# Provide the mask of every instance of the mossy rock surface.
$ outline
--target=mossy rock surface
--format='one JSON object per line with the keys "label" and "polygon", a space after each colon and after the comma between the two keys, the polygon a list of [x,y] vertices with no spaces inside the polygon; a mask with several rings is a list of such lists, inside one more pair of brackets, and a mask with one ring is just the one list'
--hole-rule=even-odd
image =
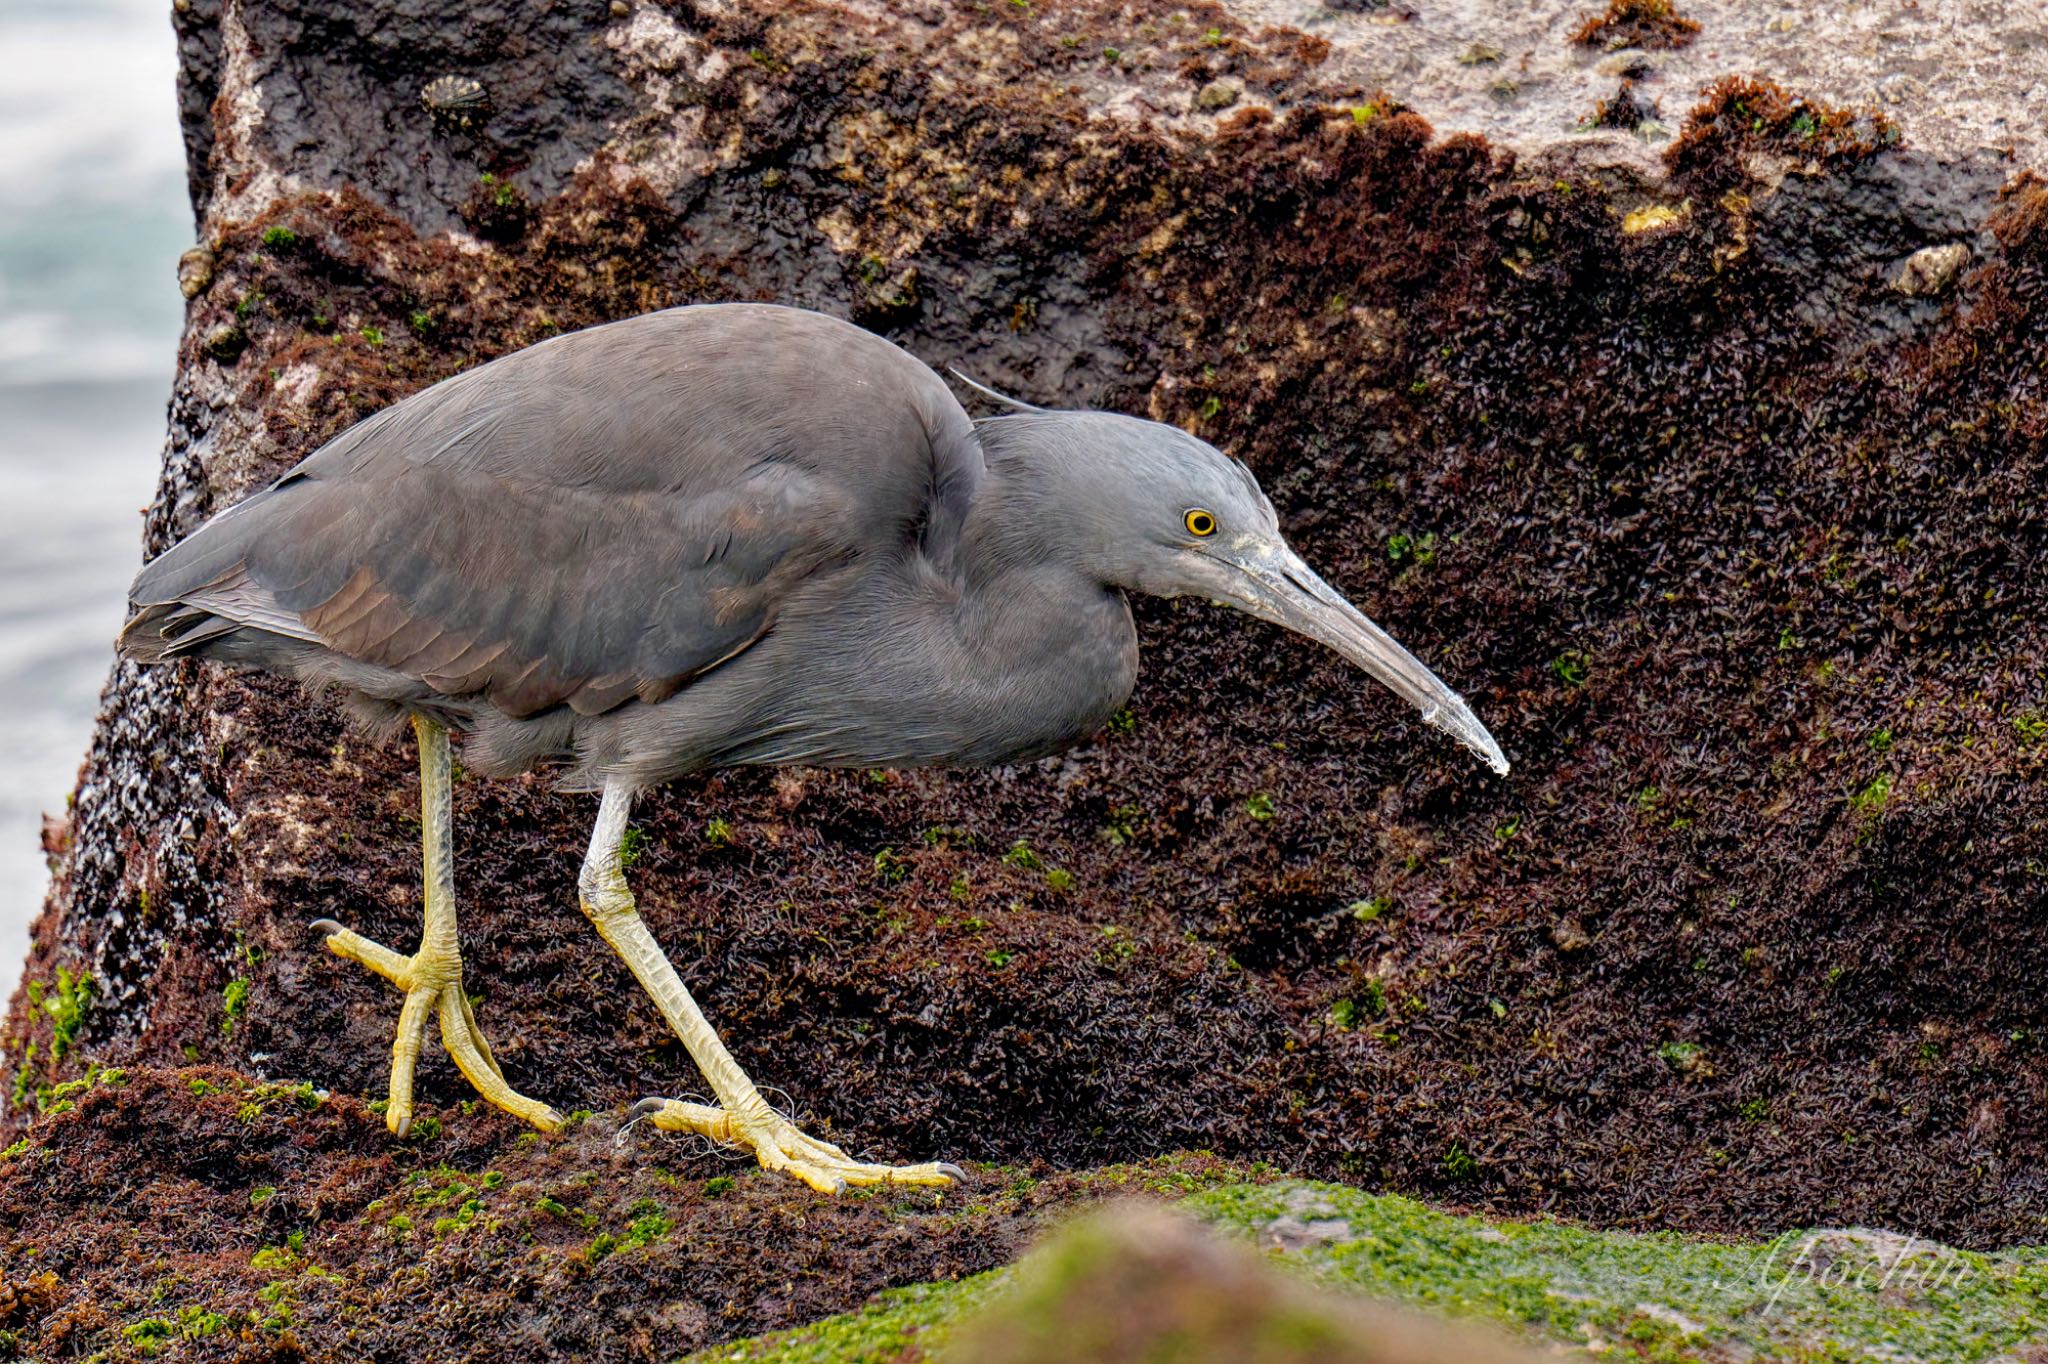
{"label": "mossy rock surface", "polygon": [[905,1283],[965,1279],[1013,1260],[1053,1212],[1125,1195],[1168,1198],[1265,1175],[1200,1153],[1075,1173],[978,1166],[965,1190],[872,1190],[825,1198],[786,1178],[610,1114],[575,1115],[569,1130],[543,1138],[488,1110],[425,1112],[406,1141],[392,1141],[375,1106],[308,1086],[265,1085],[216,1067],[102,1072],[70,1086],[0,1161],[0,1357],[142,1359],[173,1343],[190,1359],[500,1359],[511,1340],[555,1358],[666,1361],[697,1347],[820,1319]]}
{"label": "mossy rock surface", "polygon": [[[173,1344],[189,1359],[414,1357],[490,1360],[512,1339],[565,1358],[816,1361],[890,1360],[939,1353],[980,1313],[1002,1314],[1012,1275],[1023,1274],[1026,1320],[1089,1284],[1117,1285],[1107,1304],[1082,1294],[1070,1309],[1077,1324],[1204,1269],[1204,1256],[1148,1262],[1173,1236],[1131,1231],[1130,1200],[1171,1205],[1315,1285],[1509,1329],[1519,1337],[1669,1360],[1806,1359],[1979,1364],[2048,1342],[2048,1250],[1977,1253],[1884,1232],[1823,1229],[1756,1241],[1603,1231],[1557,1222],[1486,1219],[1187,1153],[1082,1172],[979,1167],[963,1190],[873,1190],[832,1198],[609,1115],[581,1116],[566,1133],[540,1138],[491,1113],[438,1112],[394,1144],[371,1105],[304,1086],[264,1085],[216,1068],[96,1073],[0,1157],[0,1340],[27,1358],[141,1359]],[[1226,1273],[1215,1288],[1287,1315],[1304,1309],[1344,1340],[1348,1319]],[[1123,1231],[1060,1230],[1103,1203]],[[1051,1233],[1034,1270],[1008,1268],[1031,1243]],[[1126,1283],[1110,1262],[1135,1265]]]}
{"label": "mossy rock surface", "polygon": [[[1129,711],[1093,744],[1039,766],[974,773],[726,772],[648,798],[632,877],[648,920],[747,1068],[856,1150],[1065,1176],[1186,1148],[1485,1214],[1756,1239],[1796,1226],[1875,1225],[1985,1252],[2040,1243],[2048,1223],[2048,1048],[2040,1016],[2048,921],[2048,505],[2048,180],[1973,147],[1984,103],[1870,108],[1812,28],[1816,88],[1780,88],[1768,62],[1641,75],[1669,136],[1568,130],[1615,84],[1558,12],[1531,69],[1577,72],[1586,96],[1553,137],[1427,118],[1361,77],[1406,33],[1481,100],[1520,61],[1456,63],[1488,36],[1331,9],[1296,30],[1220,6],[567,5],[511,0],[456,21],[422,0],[194,0],[175,9],[200,245],[148,547],[158,550],[368,414],[480,361],[569,329],[682,302],[769,298],[837,312],[1032,401],[1133,411],[1181,424],[1248,460],[1304,556],[1469,697],[1516,763],[1500,783],[1332,656],[1198,603],[1137,602],[1145,669]],[[69,821],[50,829],[57,879],[4,1030],[5,1135],[75,1151],[68,1184],[20,1185],[21,1206],[139,1228],[68,1330],[118,1331],[184,1247],[135,1213],[136,1188],[242,1199],[271,1186],[274,1225],[218,1244],[236,1262],[393,1193],[411,1166],[361,1103],[384,1090],[395,999],[306,933],[323,916],[400,946],[418,931],[417,795],[408,751],[376,748],[285,683],[193,666],[113,672]],[[590,802],[529,781],[463,780],[455,795],[466,982],[512,1083],[567,1112],[698,1088],[687,1057],[575,909]],[[130,1112],[144,1087],[66,1089],[100,1065],[162,1075],[196,1064],[232,1083],[316,1084],[348,1122],[250,1154],[236,1099],[187,1143],[169,1109]],[[861,1241],[870,1258],[715,1314],[704,1343],[846,1311],[877,1288],[995,1267],[1030,1230],[1005,1240]],[[479,1172],[513,1139],[438,1054],[419,1077],[452,1168]],[[537,1318],[588,1284],[509,1256],[475,1272]],[[1769,48],[1737,5],[1700,0],[1683,62]],[[616,1281],[632,1198],[579,1241],[623,1315],[648,1305]],[[821,1213],[764,1189],[760,1243],[784,1257]],[[1930,40],[1930,81],[1968,28],[2009,36],[2017,82],[2048,52],[2005,16]],[[485,86],[489,111],[437,121],[419,95],[448,75]],[[611,1336],[622,1358],[690,1333],[638,1325]],[[483,1327],[454,1322],[444,1352],[486,1349]],[[1243,92],[1227,110],[1196,107],[1216,81]]]}
{"label": "mossy rock surface", "polygon": [[[1763,1243],[1600,1231],[1549,1221],[1496,1221],[1446,1213],[1402,1197],[1309,1181],[1278,1179],[1205,1188],[1179,1199],[1175,1209],[1266,1253],[1270,1263],[1333,1290],[1515,1328],[1530,1344],[1567,1344],[1597,1355],[1674,1361],[1821,1360],[1965,1364],[2031,1358],[2048,1344],[2048,1246],[1984,1255],[1879,1230],[1794,1230]],[[821,1364],[890,1359],[1149,1359],[1131,1343],[1170,1341],[1189,1360],[1240,1358],[1248,1346],[1235,1316],[1251,1310],[1278,1336],[1314,1340],[1325,1358],[1369,1358],[1399,1322],[1345,1322],[1341,1312],[1305,1299],[1282,1312],[1246,1282],[1194,1268],[1191,1277],[1213,1292],[1236,1291],[1223,1312],[1172,1302],[1190,1268],[1163,1256],[1157,1277],[1127,1276],[1126,1267],[1174,1239],[1169,1224],[1108,1214],[1056,1234],[1024,1264],[953,1282],[892,1289],[862,1311],[794,1331],[705,1350],[691,1364]],[[1491,1358],[1486,1341],[1437,1340],[1431,1350],[1398,1358]],[[1177,1315],[1170,1321],[1144,1322],[1154,1311]]]}

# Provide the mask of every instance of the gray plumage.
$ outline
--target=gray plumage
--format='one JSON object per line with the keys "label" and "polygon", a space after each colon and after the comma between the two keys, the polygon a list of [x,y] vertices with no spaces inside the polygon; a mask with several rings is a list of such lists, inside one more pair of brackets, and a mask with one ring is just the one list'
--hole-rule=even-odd
{"label": "gray plumage", "polygon": [[1373,671],[1496,766],[1507,764],[1462,702],[1287,551],[1271,507],[1243,466],[1173,427],[1108,413],[1024,410],[974,423],[932,369],[884,339],[823,315],[758,304],[673,309],[556,338],[444,381],[360,423],[148,565],[134,583],[122,651],[145,663],[190,656],[281,671],[341,691],[372,719],[423,712],[467,733],[464,762],[487,775],[558,766],[567,786],[650,785],[704,767],[756,763],[880,766],[996,763],[1052,752],[1092,734],[1127,698],[1137,674],[1137,642],[1124,591],[1211,596],[1326,641]]}

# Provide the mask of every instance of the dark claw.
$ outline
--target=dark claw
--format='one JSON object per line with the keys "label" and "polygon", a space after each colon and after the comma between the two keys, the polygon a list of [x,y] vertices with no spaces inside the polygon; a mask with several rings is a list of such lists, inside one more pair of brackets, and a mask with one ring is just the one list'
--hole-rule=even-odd
{"label": "dark claw", "polygon": [[939,1162],[936,1167],[940,1173],[944,1174],[956,1183],[965,1184],[968,1178],[966,1172],[959,1166],[945,1162]]}
{"label": "dark claw", "polygon": [[662,1097],[647,1097],[636,1102],[629,1110],[629,1121],[648,1117],[662,1110],[668,1101]]}
{"label": "dark claw", "polygon": [[312,920],[308,925],[309,930],[326,935],[332,935],[347,931],[344,926],[334,920],[326,918]]}

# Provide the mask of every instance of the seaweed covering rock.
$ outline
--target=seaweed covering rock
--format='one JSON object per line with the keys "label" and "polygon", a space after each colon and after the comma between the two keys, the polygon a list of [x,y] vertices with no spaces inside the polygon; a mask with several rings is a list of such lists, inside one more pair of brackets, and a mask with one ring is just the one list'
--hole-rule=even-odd
{"label": "seaweed covering rock", "polygon": [[[1436,129],[1389,97],[1331,83],[1334,40],[1242,23],[1220,7],[1138,20],[1109,5],[892,13],[808,3],[731,10],[508,5],[472,34],[409,5],[193,3],[178,14],[202,240],[149,545],[159,548],[371,411],[481,360],[573,327],[685,301],[766,297],[856,315],[918,352],[1036,401],[1121,408],[1181,423],[1249,460],[1303,552],[1471,698],[1517,764],[1496,784],[1334,659],[1197,604],[1140,603],[1147,669],[1130,712],[1089,748],[1036,766],[983,773],[726,772],[648,801],[632,873],[645,912],[747,1067],[878,1152],[1084,1167],[1184,1146],[1492,1210],[1723,1232],[1863,1222],[1981,1246],[2035,1238],[2048,1212],[2042,834],[2048,823],[2048,536],[2043,531],[2048,222],[2041,182],[1904,148],[1890,121],[1745,80],[1709,92],[1655,182],[1570,149],[1549,160]],[[7,1041],[12,1128],[49,1109],[35,1140],[141,1119],[136,1089],[65,1091],[92,1065],[218,1065],[237,1075],[372,1096],[383,1088],[390,999],[306,939],[323,915],[402,943],[418,924],[410,755],[371,747],[281,682],[190,668],[113,674]],[[529,781],[456,783],[463,931],[514,1083],[566,1111],[689,1086],[688,1061],[574,909],[585,802]],[[290,1147],[294,1226],[320,1226],[325,1188],[389,1154],[365,1123],[357,1145]],[[439,125],[417,94],[445,74],[488,88],[490,116]],[[1891,287],[1916,252],[1961,241],[1972,253],[1937,296]],[[803,1303],[821,1312],[934,1266],[881,1251],[883,1268]],[[113,1179],[209,1179],[238,1157],[224,1140],[199,1164]],[[451,1141],[510,1142],[493,1118],[447,1109]],[[423,1068],[423,1096],[450,1105],[467,1092],[443,1061]],[[1245,91],[1230,109],[1197,110],[1196,91],[1226,77]]]}
{"label": "seaweed covering rock", "polygon": [[1647,49],[1678,49],[1688,46],[1701,30],[1699,23],[1680,14],[1670,0],[1612,0],[1605,12],[1588,18],[1572,35],[1573,41],[1581,46],[1614,49],[1633,47]]}

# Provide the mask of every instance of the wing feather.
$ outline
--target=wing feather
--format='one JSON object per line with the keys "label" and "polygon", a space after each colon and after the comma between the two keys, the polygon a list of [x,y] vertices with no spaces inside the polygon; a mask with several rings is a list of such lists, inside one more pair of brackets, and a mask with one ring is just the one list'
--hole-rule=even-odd
{"label": "wing feather", "polygon": [[191,652],[164,622],[169,604],[185,604],[232,623],[316,642],[351,659],[393,670],[448,695],[482,695],[511,715],[529,715],[563,704],[592,715],[634,699],[653,703],[742,653],[771,629],[782,602],[821,575],[927,538],[956,536],[984,469],[971,422],[931,370],[883,339],[817,314],[753,304],[676,309],[556,339],[447,380],[352,427],[266,490],[218,517],[142,571],[130,597],[162,641],[123,641],[139,657]]}

